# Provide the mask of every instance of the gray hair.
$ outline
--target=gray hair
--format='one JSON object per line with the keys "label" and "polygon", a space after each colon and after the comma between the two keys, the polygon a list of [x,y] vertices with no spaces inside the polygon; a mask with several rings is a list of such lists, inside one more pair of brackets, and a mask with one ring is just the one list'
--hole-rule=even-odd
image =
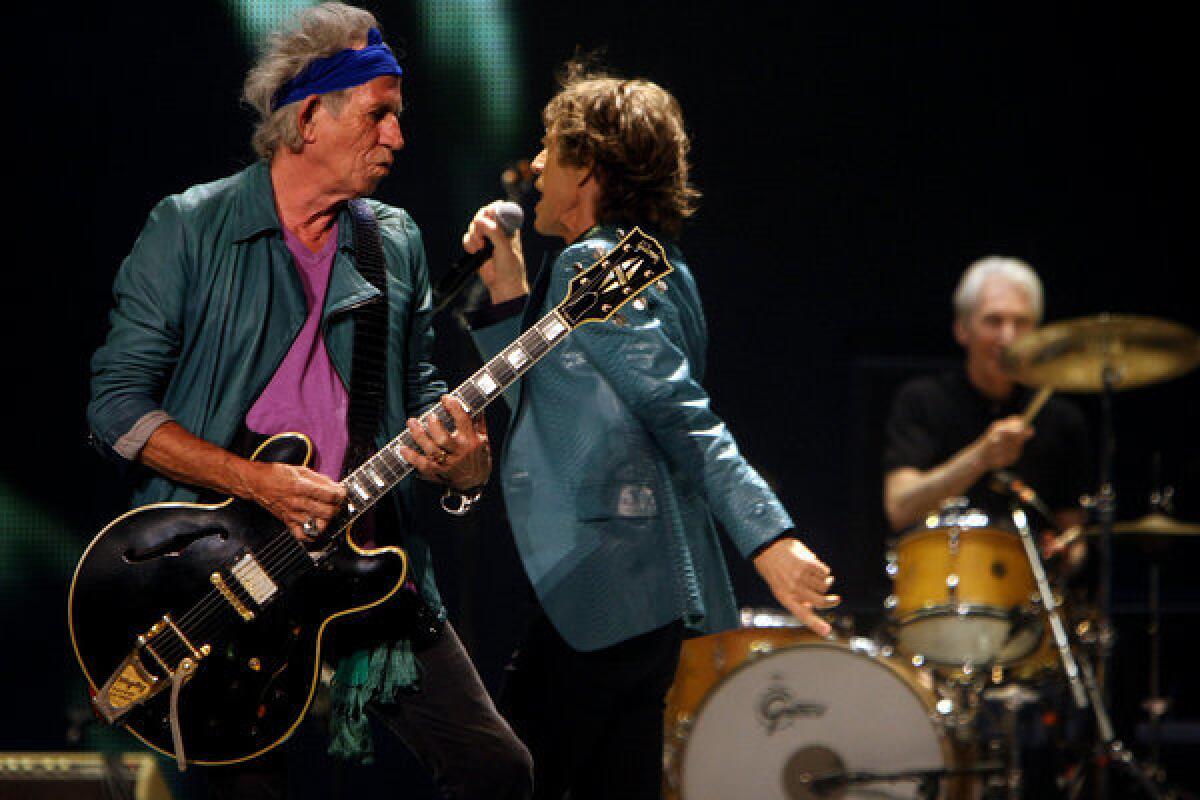
{"label": "gray hair", "polygon": [[[259,157],[269,160],[282,144],[295,152],[302,146],[301,132],[297,124],[294,103],[273,111],[271,107],[273,97],[285,83],[297,75],[315,59],[326,57],[365,41],[370,28],[379,26],[371,12],[337,2],[327,2],[301,11],[286,29],[273,32],[254,67],[248,73],[244,84],[242,98],[259,116],[251,143]],[[335,115],[341,110],[349,90],[342,90],[321,95]]]}
{"label": "gray hair", "polygon": [[1030,301],[1036,322],[1041,322],[1044,305],[1044,294],[1041,280],[1029,264],[1017,258],[994,256],[988,256],[973,263],[964,272],[954,293],[953,300],[956,319],[966,319],[976,308],[981,290],[988,279],[995,277],[1003,279],[1024,291]]}

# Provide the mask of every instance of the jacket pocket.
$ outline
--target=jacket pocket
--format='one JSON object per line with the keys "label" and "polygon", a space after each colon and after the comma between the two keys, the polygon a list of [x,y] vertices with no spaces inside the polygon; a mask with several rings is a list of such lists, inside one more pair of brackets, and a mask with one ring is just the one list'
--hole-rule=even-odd
{"label": "jacket pocket", "polygon": [[657,488],[652,483],[625,481],[616,481],[604,483],[583,485],[577,490],[576,497],[577,518],[582,521],[602,520],[615,518],[630,519],[643,519],[657,517],[659,513],[659,500]]}

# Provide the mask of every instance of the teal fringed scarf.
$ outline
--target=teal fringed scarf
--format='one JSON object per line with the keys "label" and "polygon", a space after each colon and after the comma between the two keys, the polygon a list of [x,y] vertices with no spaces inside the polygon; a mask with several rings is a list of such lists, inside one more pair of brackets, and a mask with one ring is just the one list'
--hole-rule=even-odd
{"label": "teal fringed scarf", "polygon": [[390,703],[395,701],[401,692],[417,691],[420,678],[420,667],[409,641],[405,639],[358,650],[340,659],[330,689],[331,708],[329,754],[340,758],[365,764],[372,764],[374,750],[370,727],[365,711],[368,702]]}

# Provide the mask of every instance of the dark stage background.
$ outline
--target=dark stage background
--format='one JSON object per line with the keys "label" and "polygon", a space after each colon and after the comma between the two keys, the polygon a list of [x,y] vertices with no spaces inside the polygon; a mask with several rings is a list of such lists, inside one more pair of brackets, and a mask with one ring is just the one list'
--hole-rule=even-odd
{"label": "dark stage background", "polygon": [[[1162,10],[1106,11],[1085,4],[951,8],[940,5],[629,3],[391,3],[367,3],[406,51],[406,148],[378,197],[409,209],[423,229],[434,276],[455,258],[459,234],[476,206],[500,194],[500,168],[538,150],[540,106],[554,90],[552,72],[576,47],[607,46],[607,61],[625,75],[650,77],[676,92],[694,138],[695,180],[706,194],[701,212],[682,239],[705,299],[711,334],[707,386],[749,457],[777,489],[814,549],[832,565],[859,632],[872,629],[886,591],[878,465],[883,418],[895,386],[910,375],[957,362],[948,300],[961,269],[983,254],[1011,254],[1030,260],[1045,280],[1049,321],[1106,311],[1147,314],[1200,326],[1184,251],[1183,138],[1177,119],[1194,94],[1180,19]],[[125,489],[84,443],[89,355],[102,339],[112,277],[153,204],[165,195],[249,164],[249,118],[236,99],[251,56],[233,10],[214,1],[185,4],[42,5],[14,27],[7,128],[18,135],[9,159],[10,235],[20,254],[8,266],[6,448],[0,487],[0,598],[6,691],[0,750],[129,745],[128,741],[84,727],[83,688],[65,630],[66,591],[74,561],[95,531],[123,508]],[[450,612],[491,689],[525,619],[523,581],[494,487],[484,512],[459,523],[429,512],[427,522]],[[1200,441],[1193,413],[1200,373],[1116,397],[1119,518],[1145,514],[1158,455],[1160,482],[1175,485],[1179,517],[1200,519]],[[1145,690],[1145,563],[1141,554],[1120,552],[1115,596],[1119,632],[1113,684],[1119,733],[1133,741]],[[1172,552],[1165,573],[1165,693],[1176,699],[1169,720],[1200,721],[1200,701],[1186,652],[1200,606],[1192,573],[1198,548],[1189,542]],[[390,742],[378,766],[346,777],[350,789],[414,780],[409,797],[422,797],[428,783]],[[307,731],[297,752],[297,796],[330,796],[334,780],[320,759],[320,732]],[[451,315],[438,320],[438,359],[450,381],[462,379],[478,364],[467,339]],[[446,36],[485,10],[508,27],[467,56],[446,47]],[[732,567],[741,603],[769,605],[769,594],[750,568],[735,558]],[[1175,746],[1173,779],[1196,785]],[[1077,399],[1093,424],[1100,418],[1094,396]],[[198,791],[202,776],[176,782],[180,795]]]}

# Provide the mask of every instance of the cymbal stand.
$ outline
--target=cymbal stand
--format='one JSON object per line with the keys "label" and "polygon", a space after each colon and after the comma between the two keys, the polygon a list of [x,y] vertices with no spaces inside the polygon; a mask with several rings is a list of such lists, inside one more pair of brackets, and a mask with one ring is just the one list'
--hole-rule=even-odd
{"label": "cymbal stand", "polygon": [[1149,695],[1142,705],[1150,717],[1151,749],[1151,764],[1157,767],[1161,762],[1161,719],[1168,709],[1171,700],[1161,695],[1160,671],[1161,646],[1160,573],[1160,568],[1157,560],[1152,558],[1149,570],[1149,585],[1150,617],[1148,628],[1150,644],[1150,678]]}
{"label": "cymbal stand", "polygon": [[[1059,658],[1076,706],[1082,710],[1090,706],[1104,754],[1136,780],[1149,797],[1157,799],[1161,796],[1158,788],[1142,768],[1135,763],[1132,753],[1116,737],[1091,665],[1087,660],[1077,661],[1071,649],[1064,624],[1051,588],[1026,515],[1019,502],[1014,499],[1011,504],[1011,517],[1019,534],[1053,635]],[[1102,776],[1100,787],[1106,784]]]}
{"label": "cymbal stand", "polygon": [[[1163,696],[1161,692],[1161,576],[1160,559],[1163,551],[1153,546],[1143,548],[1149,559],[1149,584],[1148,588],[1149,612],[1147,631],[1150,651],[1149,666],[1149,694],[1142,706],[1149,716],[1150,726],[1151,766],[1158,772],[1161,764],[1162,728],[1162,718],[1170,707],[1171,699]],[[1156,453],[1153,460],[1153,474],[1154,488],[1150,496],[1150,510],[1168,515],[1172,512],[1173,487],[1161,485],[1161,453]]]}
{"label": "cymbal stand", "polygon": [[[1099,568],[1098,603],[1102,625],[1111,623],[1113,566],[1112,555],[1112,529],[1116,508],[1116,497],[1113,481],[1113,468],[1115,452],[1115,437],[1113,403],[1113,391],[1121,376],[1118,369],[1106,363],[1101,370],[1102,388],[1101,395],[1101,429],[1099,489],[1095,499],[1094,510],[1100,528],[1099,547]],[[1097,654],[1099,671],[1098,682],[1094,673],[1088,677],[1097,684],[1100,712],[1107,708],[1109,699],[1108,680],[1110,649],[1102,645]],[[1109,790],[1107,771],[1101,768],[1097,773],[1096,793],[1098,800],[1107,800]],[[1104,747],[1113,740],[1111,724],[1100,725],[1098,719],[1097,732]]]}
{"label": "cymbal stand", "polygon": [[[1116,496],[1113,484],[1113,468],[1115,453],[1115,441],[1113,403],[1113,392],[1120,379],[1119,371],[1107,364],[1102,371],[1101,414],[1100,487],[1095,499],[1094,510],[1100,531],[1100,570],[1098,592],[1098,603],[1102,621],[1111,622],[1113,569],[1112,552],[1112,530],[1116,509]],[[1100,651],[1100,686],[1106,705],[1109,698],[1107,688],[1108,649],[1103,647]]]}

